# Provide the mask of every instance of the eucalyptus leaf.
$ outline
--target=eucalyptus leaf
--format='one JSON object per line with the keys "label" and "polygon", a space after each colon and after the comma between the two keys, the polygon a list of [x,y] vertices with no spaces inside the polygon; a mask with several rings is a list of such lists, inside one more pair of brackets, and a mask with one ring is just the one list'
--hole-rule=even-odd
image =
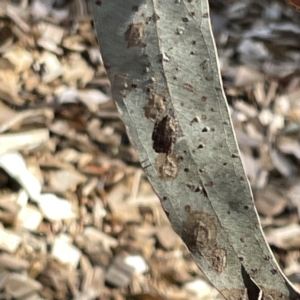
{"label": "eucalyptus leaf", "polygon": [[198,265],[210,280],[226,299],[300,299],[300,295],[293,288],[281,271],[263,235],[249,185],[243,169],[221,81],[216,49],[211,28],[208,1],[201,0],[98,0],[94,5],[96,27],[103,59],[111,83],[113,95],[133,143],[138,153],[142,165],[174,229],[186,244]]}

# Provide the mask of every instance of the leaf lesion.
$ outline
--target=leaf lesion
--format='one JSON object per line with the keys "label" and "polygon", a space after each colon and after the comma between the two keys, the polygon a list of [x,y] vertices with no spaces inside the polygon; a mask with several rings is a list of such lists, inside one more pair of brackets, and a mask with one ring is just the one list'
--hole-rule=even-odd
{"label": "leaf lesion", "polygon": [[178,132],[176,123],[173,117],[167,115],[162,118],[157,120],[155,123],[152,135],[153,147],[154,151],[157,153],[163,153],[170,154],[172,151],[173,146],[176,142],[177,136],[177,132]]}
{"label": "leaf lesion", "polygon": [[182,238],[192,253],[198,252],[208,261],[212,268],[219,274],[223,272],[227,265],[227,253],[226,249],[218,245],[217,238],[218,233],[219,225],[215,217],[210,214],[203,211],[193,211],[188,204],[185,208],[187,215],[186,220],[183,224]]}

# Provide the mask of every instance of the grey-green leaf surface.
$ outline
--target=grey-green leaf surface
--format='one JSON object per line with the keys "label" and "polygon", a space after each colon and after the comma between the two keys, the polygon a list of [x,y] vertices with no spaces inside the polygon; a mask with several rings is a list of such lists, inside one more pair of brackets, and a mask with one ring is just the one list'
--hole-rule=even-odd
{"label": "grey-green leaf surface", "polygon": [[113,95],[133,143],[137,150],[142,165],[174,229],[183,240],[192,254],[197,264],[226,299],[300,299],[299,295],[281,272],[263,236],[249,185],[242,166],[220,77],[216,52],[210,24],[208,1],[203,0],[97,0],[95,6],[95,21],[103,60],[111,82]]}

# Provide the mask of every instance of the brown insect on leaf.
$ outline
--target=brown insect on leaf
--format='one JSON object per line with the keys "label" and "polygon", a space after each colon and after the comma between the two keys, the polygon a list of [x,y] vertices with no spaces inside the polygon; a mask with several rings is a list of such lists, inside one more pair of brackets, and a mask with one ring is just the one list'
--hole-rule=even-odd
{"label": "brown insect on leaf", "polygon": [[167,115],[161,119],[156,121],[153,131],[152,135],[153,145],[153,149],[158,153],[171,153],[173,144],[176,142],[177,134],[177,127],[175,121],[172,117]]}

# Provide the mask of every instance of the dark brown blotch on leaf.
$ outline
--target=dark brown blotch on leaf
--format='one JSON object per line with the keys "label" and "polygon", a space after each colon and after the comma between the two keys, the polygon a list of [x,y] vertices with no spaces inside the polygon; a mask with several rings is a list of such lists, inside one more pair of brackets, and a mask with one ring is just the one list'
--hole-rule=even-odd
{"label": "dark brown blotch on leaf", "polygon": [[125,34],[125,39],[128,43],[128,48],[133,47],[145,47],[146,45],[144,42],[144,24],[142,23],[138,23],[134,24],[130,24]]}
{"label": "dark brown blotch on leaf", "polygon": [[170,116],[167,115],[160,120],[157,120],[154,127],[152,136],[153,144],[153,149],[158,153],[164,153],[168,154],[172,152],[172,147],[174,143],[175,145],[177,135],[177,131],[176,126],[174,119]]}

